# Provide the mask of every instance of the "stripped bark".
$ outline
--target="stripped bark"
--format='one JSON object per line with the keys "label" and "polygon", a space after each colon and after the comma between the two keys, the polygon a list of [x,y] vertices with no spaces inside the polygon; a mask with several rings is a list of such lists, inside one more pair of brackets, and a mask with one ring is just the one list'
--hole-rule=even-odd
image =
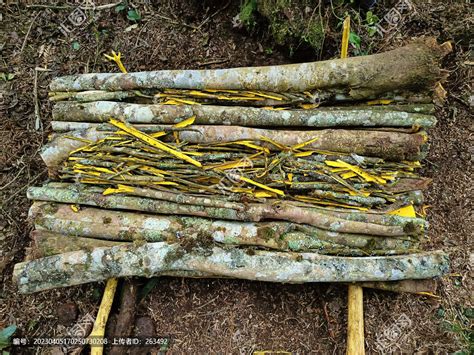
{"label": "stripped bark", "polygon": [[361,258],[325,256],[312,253],[293,253],[258,251],[251,253],[243,249],[234,248],[226,249],[217,247],[209,248],[185,248],[175,244],[171,245],[163,242],[145,244],[140,246],[119,246],[107,248],[96,248],[91,251],[80,251],[67,253],[16,264],[13,273],[13,278],[21,293],[30,293],[49,289],[105,280],[114,277],[127,277],[136,276],[153,277],[165,271],[179,271],[184,270],[208,273],[228,277],[251,280],[291,283],[320,282],[392,281],[406,279],[424,279],[440,276],[447,272],[449,267],[448,256],[441,252],[428,252],[399,256]]}
{"label": "stripped bark", "polygon": [[357,100],[374,97],[386,92],[409,91],[418,92],[431,89],[442,76],[439,64],[442,57],[451,51],[449,44],[438,45],[433,37],[416,41],[403,47],[379,54],[318,62],[275,66],[226,69],[208,70],[165,70],[153,72],[124,73],[99,73],[76,75],[55,78],[50,85],[51,91],[68,91],[105,90],[109,91],[157,88],[205,89],[262,90],[277,92],[317,90],[339,91],[348,94],[353,99]]}
{"label": "stripped bark", "polygon": [[48,186],[29,188],[27,192],[28,198],[34,200],[79,204],[90,206],[97,206],[102,208],[131,210],[163,214],[176,214],[220,219],[256,222],[266,220],[283,220],[291,222],[311,225],[323,229],[334,232],[386,236],[418,235],[421,231],[418,224],[411,224],[403,227],[399,226],[389,226],[345,220],[327,214],[321,213],[314,209],[302,208],[286,202],[275,204],[254,203],[248,204],[241,210],[237,210],[229,208],[212,207],[199,205],[184,204],[155,199],[121,195],[109,195],[105,196],[101,193],[87,187],[71,185],[71,188],[59,188]]}
{"label": "stripped bark", "polygon": [[[68,205],[35,202],[29,211],[35,224],[36,230],[34,234],[37,239],[43,235],[51,237],[51,243],[45,240],[40,241],[46,246],[39,249],[43,250],[49,248],[48,244],[56,243],[60,239],[69,246],[76,242],[75,237],[83,237],[101,240],[127,242],[138,241],[157,242],[161,241],[176,242],[193,240],[204,243],[216,243],[232,245],[254,246],[278,250],[307,251],[312,250],[324,254],[364,255],[373,254],[399,254],[418,248],[418,239],[405,236],[399,238],[332,232],[307,225],[302,225],[285,222],[247,223],[192,217],[156,215],[129,212],[115,211],[84,207],[74,214]],[[82,249],[82,238],[76,244],[79,248],[70,250]],[[61,252],[69,251],[54,247]]]}
{"label": "stripped bark", "polygon": [[[135,124],[149,124],[153,123],[166,124],[174,124],[195,115],[195,124],[236,125],[244,126],[277,127],[351,127],[409,127],[416,126],[426,128],[434,127],[436,120],[433,116],[412,111],[424,111],[428,105],[398,105],[382,106],[373,110],[373,106],[357,107],[326,108],[322,107],[314,110],[288,110],[282,111],[270,110],[248,107],[237,107],[206,105],[155,105],[135,104],[107,101],[98,101],[87,103],[81,103],[65,102],[56,104],[53,109],[53,117],[54,121],[91,122],[108,122],[111,116]],[[53,130],[60,131],[82,128],[86,125],[65,125],[58,122],[53,122]],[[403,111],[405,106],[408,111]]]}

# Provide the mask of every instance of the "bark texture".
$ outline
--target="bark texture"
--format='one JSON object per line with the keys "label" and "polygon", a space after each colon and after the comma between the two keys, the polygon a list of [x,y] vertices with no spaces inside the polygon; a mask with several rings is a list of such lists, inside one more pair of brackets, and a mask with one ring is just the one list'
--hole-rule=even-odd
{"label": "bark texture", "polygon": [[250,204],[244,205],[242,210],[228,208],[212,207],[197,205],[183,204],[161,200],[120,195],[104,195],[96,190],[85,187],[70,185],[70,188],[58,188],[49,186],[28,188],[27,198],[35,200],[77,204],[112,209],[127,210],[148,212],[161,214],[182,215],[239,221],[257,222],[267,220],[283,220],[295,223],[306,224],[333,232],[375,235],[382,236],[404,236],[408,234],[416,235],[422,232],[422,226],[415,223],[404,226],[390,226],[346,220],[322,213],[312,209],[299,207],[290,203],[270,204]]}
{"label": "bark texture", "polygon": [[[217,106],[211,105],[152,105],[105,101],[97,101],[88,103],[60,102],[53,107],[53,119],[57,121],[88,122],[108,122],[111,116],[135,124],[148,124],[152,123],[165,124],[174,124],[194,115],[196,124],[233,125],[246,126],[273,127],[277,126],[286,127],[369,127],[410,127],[415,126],[429,128],[435,125],[436,120],[433,116],[424,113],[433,105],[398,105],[381,106],[374,110],[372,106],[340,108],[327,108],[323,107],[312,110],[291,110],[279,111],[248,107]],[[53,126],[53,130],[64,130],[68,127],[57,123]]]}
{"label": "bark texture", "polygon": [[[322,150],[343,153],[353,153],[358,155],[374,157],[395,161],[408,160],[421,160],[425,154],[427,137],[424,132],[410,134],[397,132],[388,132],[372,130],[355,130],[329,129],[309,131],[286,131],[235,126],[202,126],[196,125],[187,130],[179,130],[179,139],[191,143],[198,143],[225,142],[243,140],[260,140],[262,136],[287,146],[293,146],[317,138],[314,142],[306,146],[307,149]],[[87,145],[87,141],[94,142],[107,136],[111,131],[99,131],[97,124],[87,123],[85,127],[92,127],[81,131],[75,131],[54,135],[51,141],[44,146],[40,154],[47,166],[53,169],[59,165],[68,157],[70,152],[80,147]],[[162,130],[169,130],[171,126],[155,125],[138,125],[135,127],[145,132],[154,132]],[[264,142],[260,142],[265,146],[272,148],[271,144]]]}
{"label": "bark texture", "polygon": [[359,258],[324,256],[312,253],[291,253],[260,251],[249,253],[245,249],[215,247],[186,249],[181,246],[159,242],[146,244],[139,246],[119,246],[107,248],[96,248],[91,251],[80,251],[67,253],[16,264],[13,273],[13,277],[21,293],[30,293],[49,289],[105,280],[114,277],[128,277],[135,276],[152,277],[167,271],[195,271],[242,279],[290,283],[325,282],[388,281],[408,279],[424,279],[440,276],[448,271],[449,264],[447,255],[441,252],[428,252],[400,256]]}
{"label": "bark texture", "polygon": [[[35,203],[30,210],[36,229],[34,233],[37,247],[44,255],[54,249],[55,253],[77,250],[91,246],[112,246],[117,242],[153,242],[166,241],[172,243],[194,241],[200,243],[211,243],[260,247],[278,250],[305,251],[312,250],[324,254],[362,255],[377,254],[399,254],[418,248],[418,239],[405,236],[399,238],[332,232],[307,225],[302,225],[285,222],[275,222],[245,223],[194,217],[153,215],[139,213],[115,211],[84,207],[77,213],[72,212],[68,205],[45,203]],[[110,244],[101,244],[102,241]]]}
{"label": "bark texture", "polygon": [[371,55],[309,63],[274,66],[208,70],[165,70],[153,72],[124,73],[97,73],[67,76],[54,79],[49,87],[53,91],[69,91],[102,90],[110,91],[155,88],[212,89],[252,90],[261,90],[279,92],[316,90],[338,90],[349,94],[351,98],[358,100],[373,97],[385,92],[400,91],[420,91],[431,88],[441,77],[439,61],[451,49],[444,46],[439,46],[434,38],[417,40],[405,46],[383,53]]}

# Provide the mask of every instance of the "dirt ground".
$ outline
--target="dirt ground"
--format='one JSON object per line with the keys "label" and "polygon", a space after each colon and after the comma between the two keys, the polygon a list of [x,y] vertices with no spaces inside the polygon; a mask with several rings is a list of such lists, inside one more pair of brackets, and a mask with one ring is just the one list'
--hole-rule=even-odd
{"label": "dirt ground", "polygon": [[[0,271],[2,278],[0,293],[0,329],[12,324],[18,325],[17,335],[34,337],[59,335],[85,314],[96,315],[104,284],[95,284],[49,291],[27,296],[19,295],[11,281],[13,265],[24,259],[31,229],[26,215],[30,204],[25,195],[26,187],[47,182],[46,169],[37,153],[50,132],[51,104],[47,101],[48,85],[52,77],[73,73],[118,71],[114,65],[104,60],[103,54],[121,50],[128,71],[194,68],[221,68],[237,66],[267,65],[332,58],[338,55],[333,42],[319,54],[306,50],[289,58],[287,49],[275,47],[263,26],[250,33],[233,27],[232,19],[239,11],[239,1],[169,1],[134,2],[141,18],[136,24],[114,8],[107,9],[83,10],[88,18],[83,25],[60,31],[59,27],[75,9],[74,2],[29,2],[48,6],[3,5],[0,38],[1,71],[0,86]],[[446,58],[444,65],[450,76],[444,86],[448,93],[447,102],[437,111],[438,126],[430,132],[431,151],[425,162],[424,174],[434,181],[427,194],[429,230],[425,248],[448,250],[452,260],[451,273],[440,280],[436,298],[369,290],[364,291],[366,347],[369,353],[450,353],[463,350],[466,355],[473,350],[473,243],[473,159],[472,72],[473,59],[468,52],[472,33],[473,17],[467,1],[444,1],[416,2],[416,13],[389,36],[362,37],[362,46],[372,53],[398,46],[417,36],[434,35],[440,41],[453,40],[454,52]],[[248,353],[258,350],[278,350],[296,353],[344,353],[346,344],[346,286],[331,284],[286,285],[234,280],[199,280],[163,278],[138,306],[138,315],[152,317],[156,334],[171,336],[171,353]],[[380,1],[374,12],[381,18],[389,11],[394,2]],[[78,315],[64,321],[64,304],[78,308]],[[13,353],[46,353],[52,350],[16,348]]]}

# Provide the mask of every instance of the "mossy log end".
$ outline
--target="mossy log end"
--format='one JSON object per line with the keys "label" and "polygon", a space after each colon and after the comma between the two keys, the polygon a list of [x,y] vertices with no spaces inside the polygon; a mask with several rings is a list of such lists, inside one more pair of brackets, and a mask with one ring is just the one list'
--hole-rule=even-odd
{"label": "mossy log end", "polygon": [[310,90],[339,90],[349,94],[355,100],[373,97],[386,92],[431,90],[442,75],[439,65],[440,59],[450,51],[449,46],[437,44],[435,38],[426,38],[416,40],[405,46],[384,53],[318,62],[273,66],[207,70],[165,70],[152,72],[124,73],[97,73],[67,76],[55,78],[49,87],[53,91],[109,90],[108,91],[160,88],[252,90],[261,90],[279,92],[293,91],[298,92]]}
{"label": "mossy log end", "polygon": [[21,293],[30,293],[49,289],[105,280],[110,278],[135,276],[152,277],[167,271],[194,271],[241,279],[288,283],[323,282],[390,281],[409,279],[423,279],[441,276],[449,270],[448,256],[441,252],[428,252],[400,256],[378,257],[343,257],[327,256],[311,253],[293,253],[258,251],[252,251],[236,248],[204,247],[186,248],[176,244],[171,245],[163,242],[145,244],[140,246],[121,246],[96,248],[91,251],[79,251],[56,255],[21,263],[15,265],[13,277]]}
{"label": "mossy log end", "polygon": [[[414,126],[426,128],[434,127],[436,120],[433,115],[423,113],[433,105],[395,105],[381,106],[374,109],[373,106],[329,108],[322,107],[312,110],[292,110],[278,111],[247,107],[218,106],[210,105],[151,105],[104,101],[98,101],[87,103],[61,102],[53,107],[53,119],[57,121],[88,122],[108,122],[111,116],[135,124],[174,124],[195,115],[195,124],[236,125],[242,126],[267,127],[277,126],[286,127],[393,127],[410,127]],[[52,129],[56,130],[61,126],[57,124]]]}

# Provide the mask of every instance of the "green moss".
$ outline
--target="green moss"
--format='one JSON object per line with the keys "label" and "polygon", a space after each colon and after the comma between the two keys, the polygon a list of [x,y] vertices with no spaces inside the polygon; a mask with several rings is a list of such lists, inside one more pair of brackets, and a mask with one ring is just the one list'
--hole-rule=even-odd
{"label": "green moss", "polygon": [[257,8],[257,0],[245,0],[242,4],[240,10],[239,17],[242,23],[248,28],[252,29],[255,25],[255,12]]}
{"label": "green moss", "polygon": [[323,4],[308,0],[258,0],[257,5],[257,9],[260,14],[268,20],[269,29],[276,43],[282,46],[288,46],[291,52],[298,48],[302,44],[307,44],[318,52],[323,44],[325,36],[325,28],[327,25],[327,19],[321,16]]}

